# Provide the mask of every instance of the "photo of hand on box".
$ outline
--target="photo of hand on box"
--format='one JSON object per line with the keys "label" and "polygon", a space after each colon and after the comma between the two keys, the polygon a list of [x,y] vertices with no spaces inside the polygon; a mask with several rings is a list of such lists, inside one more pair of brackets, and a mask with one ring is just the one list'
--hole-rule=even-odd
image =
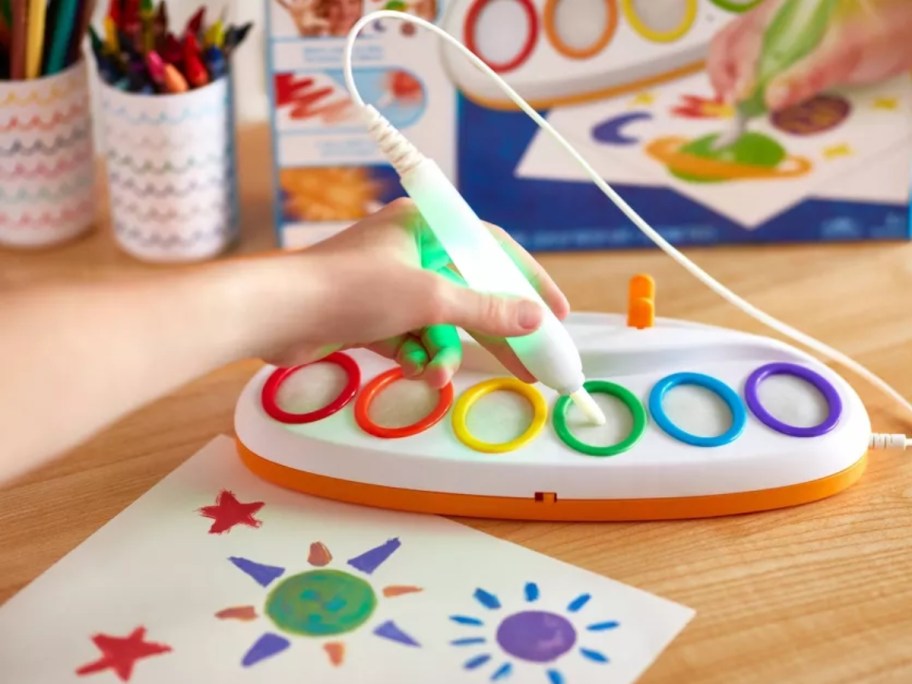
{"label": "photo of hand on box", "polygon": [[278,4],[284,8],[294,22],[300,36],[305,37],[320,37],[324,36],[339,37],[344,37],[358,19],[362,16],[364,9],[362,0],[275,0]]}

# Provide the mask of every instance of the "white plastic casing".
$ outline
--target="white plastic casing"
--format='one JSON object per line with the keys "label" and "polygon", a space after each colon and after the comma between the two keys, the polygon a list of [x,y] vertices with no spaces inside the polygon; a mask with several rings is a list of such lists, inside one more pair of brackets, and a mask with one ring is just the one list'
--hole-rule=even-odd
{"label": "white plastic casing", "polygon": [[[843,404],[842,418],[832,431],[815,438],[795,438],[773,431],[749,413],[742,436],[723,446],[707,448],[684,444],[665,433],[650,416],[643,436],[630,450],[609,458],[583,455],[565,445],[554,432],[550,415],[557,395],[538,385],[549,407],[549,421],[534,440],[515,451],[499,454],[479,453],[462,444],[453,433],[450,415],[423,433],[403,439],[381,439],[362,432],[354,421],[352,405],[317,423],[291,427],[272,420],[261,407],[260,391],[272,368],[267,366],[250,381],[240,396],[235,415],[236,436],[249,449],[265,459],[298,470],[354,482],[433,492],[531,498],[537,492],[555,492],[559,499],[637,499],[710,495],[762,490],[804,483],[833,475],[853,466],[866,452],[871,434],[870,419],[858,395],[841,376],[809,355],[777,340],[726,329],[659,318],[651,329],[628,328],[622,315],[570,314],[567,326],[582,355],[587,377],[620,383],[646,404],[651,387],[668,374],[685,371],[704,373],[719,379],[742,396],[745,379],[761,364],[784,361],[805,365],[825,377],[837,389]],[[478,382],[507,373],[488,353],[466,337],[464,365],[454,380],[455,397]],[[389,361],[359,349],[351,353],[361,367],[363,384],[392,366]]]}
{"label": "white plastic casing", "polygon": [[479,291],[523,297],[539,302],[544,310],[544,320],[540,327],[530,335],[507,339],[508,343],[530,373],[545,385],[561,394],[570,394],[579,389],[585,381],[580,356],[566,328],[547,306],[535,289],[435,162],[425,158],[400,176],[401,183],[468,285]]}

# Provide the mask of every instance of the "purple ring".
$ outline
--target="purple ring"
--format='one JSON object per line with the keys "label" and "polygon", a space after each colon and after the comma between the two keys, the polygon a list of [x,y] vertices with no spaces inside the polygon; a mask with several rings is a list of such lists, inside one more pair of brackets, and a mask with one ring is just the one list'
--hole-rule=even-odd
{"label": "purple ring", "polygon": [[[779,362],[765,365],[755,370],[749,377],[745,386],[745,396],[746,402],[752,413],[767,426],[783,434],[794,437],[814,437],[826,434],[836,426],[841,416],[843,409],[842,401],[834,386],[824,377],[808,368],[792,363]],[[829,412],[826,418],[818,425],[807,427],[794,426],[780,421],[763,408],[758,396],[759,383],[771,375],[791,375],[806,381],[822,393],[828,405]]]}

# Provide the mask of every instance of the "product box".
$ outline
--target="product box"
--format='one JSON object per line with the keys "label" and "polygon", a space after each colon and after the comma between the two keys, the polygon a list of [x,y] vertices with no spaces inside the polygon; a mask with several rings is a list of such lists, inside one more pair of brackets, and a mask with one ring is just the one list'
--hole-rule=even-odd
{"label": "product box", "polygon": [[[907,240],[912,236],[912,77],[907,73],[865,87],[831,87],[784,111],[754,117],[737,143],[719,150],[712,141],[733,126],[733,109],[717,97],[711,83],[710,46],[725,28],[757,11],[758,0],[594,0],[577,4],[552,0],[425,0],[415,3],[379,0],[268,0],[267,43],[276,184],[276,228],[279,245],[297,248],[326,238],[403,193],[392,170],[356,116],[343,80],[343,48],[348,30],[363,13],[384,8],[405,10],[437,23],[481,57],[548,120],[619,195],[666,239],[678,246],[755,242]],[[372,22],[355,43],[355,79],[364,100],[374,105],[424,153],[437,161],[481,217],[502,226],[531,251],[626,248],[651,244],[564,149],[513,104],[494,81],[432,33],[392,18]],[[796,33],[805,38],[815,32],[812,24]]]}

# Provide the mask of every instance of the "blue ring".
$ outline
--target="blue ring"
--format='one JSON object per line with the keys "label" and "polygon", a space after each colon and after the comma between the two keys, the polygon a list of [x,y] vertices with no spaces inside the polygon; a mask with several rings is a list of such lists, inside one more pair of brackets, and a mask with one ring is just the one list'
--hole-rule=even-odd
{"label": "blue ring", "polygon": [[[738,438],[745,428],[747,417],[746,409],[739,395],[727,385],[713,377],[697,373],[683,372],[670,375],[659,381],[651,391],[649,399],[649,409],[655,421],[663,431],[679,441],[693,446],[708,447],[724,446]],[[706,437],[692,434],[681,429],[672,422],[665,412],[662,404],[666,393],[672,388],[684,384],[702,387],[715,393],[727,404],[732,416],[732,425],[729,430],[719,435]]]}

